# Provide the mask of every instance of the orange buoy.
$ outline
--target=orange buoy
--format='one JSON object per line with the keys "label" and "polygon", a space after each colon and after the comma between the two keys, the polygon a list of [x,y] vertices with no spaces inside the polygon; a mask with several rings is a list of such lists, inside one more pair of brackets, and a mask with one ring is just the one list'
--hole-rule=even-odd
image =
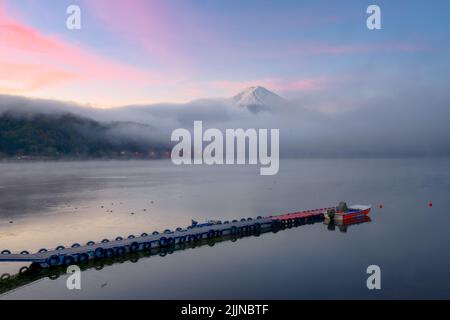
{"label": "orange buoy", "polygon": [[384,207],[383,204],[380,204],[379,207],[381,209]]}
{"label": "orange buoy", "polygon": [[432,202],[429,202],[428,204],[429,208],[432,208],[433,205]]}

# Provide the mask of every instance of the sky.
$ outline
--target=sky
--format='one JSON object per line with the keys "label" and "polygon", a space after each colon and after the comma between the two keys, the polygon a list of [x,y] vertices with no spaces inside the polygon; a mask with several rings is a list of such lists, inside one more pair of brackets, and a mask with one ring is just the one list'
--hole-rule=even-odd
{"label": "sky", "polygon": [[[408,92],[431,94],[446,94],[450,80],[450,2],[445,0],[425,1],[372,1],[228,0],[57,0],[0,0],[0,94],[71,101],[96,107],[106,107],[167,102],[181,103],[201,98],[226,97],[234,95],[249,86],[261,85],[289,99],[296,99],[319,109],[336,111],[357,107],[360,101]],[[382,30],[369,30],[366,26],[367,8],[371,3],[381,7]],[[74,4],[81,8],[81,30],[66,29],[67,7]]]}

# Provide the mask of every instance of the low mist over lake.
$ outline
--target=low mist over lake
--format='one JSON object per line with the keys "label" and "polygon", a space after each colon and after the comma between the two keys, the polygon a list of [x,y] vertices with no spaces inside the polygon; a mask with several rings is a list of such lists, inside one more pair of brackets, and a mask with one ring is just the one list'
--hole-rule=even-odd
{"label": "low mist over lake", "polygon": [[[94,138],[104,145],[112,145],[108,150],[135,152],[143,153],[169,151],[172,145],[170,138],[172,131],[178,128],[193,130],[194,121],[202,120],[205,128],[218,128],[222,130],[229,128],[280,128],[280,153],[282,157],[349,157],[450,156],[450,144],[447,138],[450,134],[450,130],[446,120],[450,117],[450,99],[445,96],[428,95],[428,91],[424,93],[409,92],[393,97],[383,96],[368,100],[360,98],[361,106],[337,112],[308,109],[306,102],[286,100],[262,87],[250,88],[230,99],[213,99],[199,100],[184,104],[144,105],[101,110],[53,101],[24,99],[26,98],[0,96],[0,120],[19,119],[51,118],[62,117],[60,125],[64,126],[68,113],[80,118],[79,122],[95,121],[95,125],[102,129],[101,133],[86,125],[78,127],[78,132],[90,140]],[[243,94],[251,95],[253,99],[262,95],[263,99],[253,100],[235,101]],[[9,134],[0,128],[0,136]],[[45,156],[45,150],[40,149],[38,153]],[[7,147],[0,144],[0,152]],[[70,149],[67,154],[77,153]]]}

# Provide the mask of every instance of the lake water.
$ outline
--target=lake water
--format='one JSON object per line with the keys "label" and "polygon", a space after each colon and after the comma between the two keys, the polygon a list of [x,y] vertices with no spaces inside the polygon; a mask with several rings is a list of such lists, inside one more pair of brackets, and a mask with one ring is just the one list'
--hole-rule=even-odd
{"label": "lake water", "polygon": [[[45,275],[31,281],[10,283],[11,288],[1,295],[1,299],[215,299],[410,298],[450,298],[450,159],[350,159],[331,160],[309,159],[305,160],[281,160],[279,174],[275,176],[260,176],[257,166],[192,166],[176,167],[169,161],[124,161],[21,163],[0,163],[0,249],[36,251],[42,247],[53,248],[61,244],[68,246],[75,242],[84,242],[190,225],[191,220],[217,219],[226,220],[325,207],[343,200],[353,203],[374,205],[370,222],[348,227],[347,232],[329,231],[326,224],[320,223],[229,241],[174,252],[163,257],[158,255],[106,265],[102,268],[90,268],[82,272],[82,290],[70,291],[66,289],[67,274],[52,280]],[[366,286],[367,275],[366,270],[369,265],[378,265],[381,269],[381,290],[368,290]],[[15,263],[0,263],[0,274],[16,274],[22,265]]]}

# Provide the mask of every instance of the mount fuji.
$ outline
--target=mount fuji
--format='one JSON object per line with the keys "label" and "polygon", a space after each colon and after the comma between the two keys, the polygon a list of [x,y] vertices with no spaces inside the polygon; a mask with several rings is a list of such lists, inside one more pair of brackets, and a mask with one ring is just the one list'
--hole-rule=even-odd
{"label": "mount fuji", "polygon": [[242,108],[248,108],[250,111],[255,113],[261,111],[269,110],[274,107],[285,104],[287,102],[285,99],[261,86],[254,86],[246,89],[240,93],[231,98],[232,105]]}

